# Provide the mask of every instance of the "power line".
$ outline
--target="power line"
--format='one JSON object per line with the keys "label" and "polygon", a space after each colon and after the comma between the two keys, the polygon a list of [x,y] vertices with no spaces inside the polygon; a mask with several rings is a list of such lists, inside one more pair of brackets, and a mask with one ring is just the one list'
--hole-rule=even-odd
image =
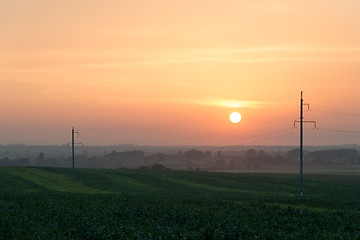
{"label": "power line", "polygon": [[359,93],[360,91],[360,89],[338,89],[334,90],[318,90],[302,91],[305,93],[315,94],[332,93],[341,93],[345,92],[349,93],[350,92],[354,92]]}
{"label": "power line", "polygon": [[[265,137],[273,134],[280,133],[286,131],[293,130],[290,128],[285,128],[287,129],[282,129],[274,131],[269,132],[264,134],[261,134],[253,136],[249,136],[246,140],[252,139],[256,139],[254,140],[248,141],[239,143],[239,144],[246,145],[253,143],[257,141],[261,141],[273,139],[281,138],[286,136],[295,134],[295,132],[288,133],[274,136],[267,137]],[[209,136],[220,135],[216,133],[213,134],[211,134],[194,137],[184,138],[171,139],[157,141],[145,142],[137,142],[137,144],[156,144],[166,142],[176,142],[190,140]],[[86,137],[82,136],[82,138],[87,139],[98,141],[100,140],[103,141],[115,141],[115,140],[96,138]],[[228,144],[240,142],[237,140],[233,140],[231,141],[227,141],[219,143],[213,144],[219,146],[224,144]]]}
{"label": "power line", "polygon": [[[294,132],[289,133],[275,136],[266,138],[262,138],[264,137],[276,133],[287,131],[292,129],[290,128],[285,128],[287,129],[283,129],[270,132],[265,134],[261,134],[259,135],[247,137],[247,139],[245,140],[252,139],[260,138],[260,140],[254,140],[243,142],[241,142],[241,145],[255,145],[257,144],[253,144],[257,141],[261,141],[273,139],[279,138],[290,135],[294,134]],[[222,142],[215,145],[221,145],[228,144],[232,143],[239,142],[238,140],[236,141],[230,141]]]}
{"label": "power line", "polygon": [[315,112],[329,114],[340,115],[345,116],[343,115],[349,116],[360,117],[360,114],[352,113],[336,112],[323,111],[317,110],[315,110],[311,112]]}
{"label": "power line", "polygon": [[[284,134],[272,137],[265,138],[261,139],[261,141],[268,140],[277,139],[292,135],[296,134],[296,132],[292,132],[290,133]],[[245,143],[245,145],[250,145],[247,143]],[[254,142],[252,142],[253,144],[251,145],[255,145]]]}
{"label": "power line", "polygon": [[[166,139],[154,141],[147,141],[137,142],[137,144],[155,144],[173,142],[182,142],[186,141],[199,139],[217,136],[233,132],[236,132],[243,129],[235,128],[230,130],[217,132],[201,135],[188,137],[180,138],[176,138]],[[252,129],[259,128],[257,127],[262,126],[270,124],[290,117],[296,115],[294,114],[290,114],[288,115],[282,116],[278,118],[277,118],[251,126],[246,128],[247,130]],[[105,142],[117,141],[114,139],[94,138],[82,135],[82,138],[89,139],[96,141],[107,141]],[[101,129],[99,128],[84,128],[87,129]],[[100,128],[103,129],[116,129],[114,128]]]}
{"label": "power line", "polygon": [[345,130],[341,129],[337,129],[323,128],[318,129],[321,131],[339,132],[348,133],[356,134],[360,134],[360,131]]}

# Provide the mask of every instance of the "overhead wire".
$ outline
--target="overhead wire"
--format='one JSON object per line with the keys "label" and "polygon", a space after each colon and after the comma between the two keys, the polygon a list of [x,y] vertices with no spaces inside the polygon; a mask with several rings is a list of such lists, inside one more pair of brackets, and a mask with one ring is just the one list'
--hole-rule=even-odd
{"label": "overhead wire", "polygon": [[[239,128],[233,129],[225,131],[217,132],[216,132],[208,134],[195,136],[191,137],[177,138],[167,139],[152,141],[143,141],[137,142],[135,143],[141,145],[144,144],[144,145],[153,144],[165,143],[174,142],[181,142],[198,139],[205,138],[222,135],[225,134],[238,131],[240,130]],[[247,130],[256,128],[259,126],[261,126],[273,123],[295,115],[296,114],[290,114],[284,116],[261,123],[255,125],[249,128],[247,128]],[[98,141],[106,141],[108,142],[113,141],[117,141],[113,139],[94,138],[85,136],[82,133],[82,138]],[[87,129],[89,128],[84,128]]]}
{"label": "overhead wire", "polygon": [[[329,114],[345,116],[356,117],[360,117],[360,114],[355,113],[341,112],[326,111],[318,110],[312,110],[312,112],[316,112],[320,113]],[[360,134],[360,131],[352,130],[341,129],[329,128],[319,128],[320,131],[335,132],[345,133],[356,134]]]}
{"label": "overhead wire", "polygon": [[360,114],[352,113],[336,112],[325,111],[317,110],[312,110],[310,111],[315,112],[329,114],[340,115],[344,116],[345,115],[347,116],[360,117]]}
{"label": "overhead wire", "polygon": [[[295,132],[279,135],[271,137],[265,138],[263,137],[271,135],[275,133],[278,133],[291,130],[293,128],[285,128],[287,129],[282,129],[273,131],[263,134],[256,135],[254,136],[248,136],[246,140],[250,139],[254,139],[256,140],[246,141],[244,142],[243,140],[241,143],[243,145],[247,145],[251,144],[251,145],[255,145],[256,142],[278,138],[289,135],[294,134]],[[230,141],[227,141],[216,144],[217,145],[221,145],[233,143],[238,143],[239,145],[240,141],[241,140],[234,140]],[[260,140],[258,139],[256,138],[260,138]],[[253,142],[255,144],[252,144]]]}
{"label": "overhead wire", "polygon": [[339,129],[322,128],[321,128],[319,128],[320,131],[324,131],[337,132],[349,133],[356,134],[360,134],[360,131],[347,130]]}

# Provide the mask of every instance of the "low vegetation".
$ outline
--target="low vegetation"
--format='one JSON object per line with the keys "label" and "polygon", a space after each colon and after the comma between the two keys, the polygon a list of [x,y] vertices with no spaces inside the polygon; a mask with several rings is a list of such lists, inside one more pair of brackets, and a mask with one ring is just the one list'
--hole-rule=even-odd
{"label": "low vegetation", "polygon": [[[134,150],[124,151],[110,150],[112,146],[104,147],[88,147],[84,150],[78,149],[75,155],[75,164],[77,168],[103,168],[116,169],[120,168],[137,169],[155,169],[162,168],[166,169],[183,170],[226,171],[266,171],[273,170],[277,172],[281,169],[286,172],[293,171],[298,171],[299,161],[299,148],[294,148],[284,147],[280,150],[274,147],[256,146],[257,150],[252,148],[248,149],[244,146],[240,147],[222,147],[223,151],[209,146],[202,149],[181,150],[180,148],[170,147],[167,149],[159,149],[153,146],[148,146],[148,148],[143,150],[138,150],[145,147],[137,147],[133,146]],[[64,150],[65,146],[44,146],[43,149],[37,146],[2,147],[0,144],[0,166],[54,167],[72,167],[72,162],[71,151],[67,148],[66,154],[57,156],[55,149]],[[340,148],[323,150],[320,146],[314,151],[304,151],[304,158],[308,167],[316,170],[319,168],[356,167],[360,166],[360,157],[359,153],[356,149]],[[36,152],[39,150],[45,150],[48,152]],[[267,148],[267,151],[261,149],[262,147]]]}
{"label": "low vegetation", "polygon": [[71,180],[71,169],[54,168],[0,167],[0,239],[360,239],[360,187],[360,176],[348,174],[324,175],[314,175],[308,174],[304,176],[304,197],[298,197],[298,176],[294,174],[238,173],[225,173],[141,170],[77,169],[75,182]]}

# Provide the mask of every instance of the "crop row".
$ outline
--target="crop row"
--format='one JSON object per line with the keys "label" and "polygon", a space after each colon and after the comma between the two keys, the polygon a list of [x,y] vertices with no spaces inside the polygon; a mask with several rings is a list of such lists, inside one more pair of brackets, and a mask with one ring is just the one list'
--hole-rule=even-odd
{"label": "crop row", "polygon": [[352,211],[313,211],[296,207],[279,205],[275,198],[264,202],[255,199],[241,203],[232,201],[217,199],[186,199],[181,197],[177,200],[153,196],[122,194],[84,194],[44,191],[33,193],[2,194],[0,201],[0,239],[250,239],[358,239],[360,235],[360,223],[355,220],[360,218],[359,208]]}

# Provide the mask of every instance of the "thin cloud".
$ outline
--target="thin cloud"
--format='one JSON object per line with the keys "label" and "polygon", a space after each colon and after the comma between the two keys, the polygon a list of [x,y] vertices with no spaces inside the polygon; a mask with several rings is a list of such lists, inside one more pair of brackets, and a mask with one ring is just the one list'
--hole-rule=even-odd
{"label": "thin cloud", "polygon": [[330,62],[353,61],[360,61],[359,53],[360,51],[360,47],[347,48],[335,47],[322,47],[292,46],[263,46],[265,47],[234,48],[196,49],[180,52],[182,53],[172,52],[171,55],[176,57],[166,57],[150,61],[143,62],[144,64],[159,65],[163,64],[184,63],[210,63],[214,62],[221,63],[243,63],[272,62],[295,61],[303,62],[310,61]]}
{"label": "thin cloud", "polygon": [[[139,67],[139,66],[158,67],[171,64],[231,63],[255,63],[278,62],[360,62],[360,47],[335,47],[297,46],[293,46],[269,46],[230,48],[204,48],[197,49],[192,48],[179,50],[165,50],[157,52],[149,51],[149,56],[136,57],[125,60],[117,60],[113,58],[113,53],[103,52],[104,57],[102,61],[91,61],[85,60],[71,63],[67,63],[63,61],[53,62],[51,64],[29,65],[24,66],[20,63],[14,63],[6,68],[2,67],[1,70],[9,72],[15,71],[19,72],[19,64],[21,67],[21,72],[27,72],[50,71],[58,69],[64,71],[67,69],[115,69]],[[103,51],[90,51],[86,55],[98,54]],[[132,52],[127,51],[124,56],[132,56]],[[106,60],[106,56],[110,57],[114,60]],[[44,60],[48,59],[44,56]],[[77,53],[82,55],[82,52]],[[62,59],[60,54],[59,59]]]}
{"label": "thin cloud", "polygon": [[208,106],[227,108],[259,108],[268,105],[273,104],[268,102],[263,101],[245,100],[228,99],[218,98],[213,98],[209,97],[209,98],[204,97],[204,98],[198,97],[200,98],[172,98],[168,99],[160,98],[136,98],[136,101],[143,102],[168,102],[177,103],[192,104]]}
{"label": "thin cloud", "polygon": [[230,108],[258,108],[267,104],[269,104],[262,101],[258,101],[240,100],[229,99],[213,98],[188,98],[186,99],[173,99],[173,101],[186,103],[204,105],[221,107]]}
{"label": "thin cloud", "polygon": [[305,62],[310,61],[331,62],[335,62],[360,61],[360,58],[343,58],[319,57],[276,57],[254,58],[242,58],[232,59],[224,58],[209,57],[205,58],[191,58],[175,59],[171,59],[159,61],[151,61],[143,62],[143,64],[154,65],[168,64],[179,63],[250,63],[273,62],[281,62],[292,61]]}

